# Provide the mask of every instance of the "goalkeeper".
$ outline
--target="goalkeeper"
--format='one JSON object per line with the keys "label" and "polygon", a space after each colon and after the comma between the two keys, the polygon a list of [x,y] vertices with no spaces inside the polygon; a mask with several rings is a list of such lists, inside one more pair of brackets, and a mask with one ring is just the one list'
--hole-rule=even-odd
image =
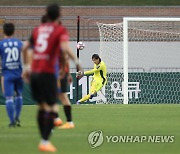
{"label": "goalkeeper", "polygon": [[88,75],[93,74],[93,78],[91,82],[91,84],[90,93],[79,100],[78,99],[77,104],[79,104],[89,99],[92,99],[95,95],[96,97],[97,92],[101,90],[103,86],[107,83],[107,79],[106,75],[107,73],[106,64],[102,61],[101,60],[101,59],[98,54],[93,54],[92,56],[92,60],[94,63],[94,69],[88,71],[82,72],[81,71],[77,72],[76,77],[79,79],[83,77],[84,75]]}

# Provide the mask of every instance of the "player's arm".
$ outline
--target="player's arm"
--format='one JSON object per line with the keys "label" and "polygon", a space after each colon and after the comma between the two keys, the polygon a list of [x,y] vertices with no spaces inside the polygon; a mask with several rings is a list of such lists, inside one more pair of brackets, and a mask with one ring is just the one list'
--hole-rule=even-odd
{"label": "player's arm", "polygon": [[23,46],[22,49],[23,64],[23,70],[26,71],[30,71],[30,67],[32,59],[32,56],[33,52],[31,52],[33,51],[29,52],[30,48],[31,45],[29,41],[26,41]]}
{"label": "player's arm", "polygon": [[65,63],[68,75],[68,82],[70,85],[73,81],[73,80],[72,76],[70,72],[70,68],[69,57],[66,57],[66,65]]}
{"label": "player's arm", "polygon": [[72,75],[71,74],[69,70],[69,65],[70,67],[69,61],[70,60],[68,60],[66,65],[68,70],[68,82],[70,85],[73,81]]}
{"label": "player's arm", "polygon": [[25,41],[22,49],[23,61],[24,65],[28,64],[28,60],[27,51],[30,46],[30,45],[29,41],[26,41],[26,43]]}
{"label": "player's arm", "polygon": [[100,71],[102,68],[101,64],[98,68],[94,67],[95,68],[84,72],[80,71],[77,72],[76,75],[77,78],[80,79],[85,75],[88,75],[93,74]]}
{"label": "player's arm", "polygon": [[84,72],[84,75],[89,75],[95,73],[97,70],[95,68]]}
{"label": "player's arm", "polygon": [[78,71],[79,69],[80,71],[81,67],[79,63],[79,60],[78,60],[70,47],[69,42],[69,36],[67,31],[66,28],[62,28],[61,26],[62,30],[61,32],[62,32],[59,39],[60,39],[60,45],[62,52],[66,52],[71,60],[73,60],[73,61],[75,64],[77,68]]}
{"label": "player's arm", "polygon": [[[4,93],[4,77],[1,75],[0,79],[1,77],[1,88],[3,95]],[[2,58],[1,52],[2,54],[1,47],[2,49],[1,45],[2,43],[0,41],[0,57]],[[1,64],[1,69],[2,67],[2,62]]]}
{"label": "player's arm", "polygon": [[100,65],[96,68],[95,66],[94,69],[89,70],[84,72],[84,75],[88,75],[98,72],[102,69],[102,66]]}
{"label": "player's arm", "polygon": [[28,52],[28,50],[29,50],[31,46],[33,46],[34,43],[32,35],[31,35],[30,39],[24,42],[22,49],[22,53],[23,57],[22,55],[23,59],[24,69],[29,68],[30,68],[30,66],[32,59],[32,52]]}
{"label": "player's arm", "polygon": [[23,63],[24,67],[23,65],[23,72],[22,76],[26,82],[29,82],[30,70],[31,72],[30,67],[30,66],[32,59],[33,52],[31,51],[32,52],[28,52],[28,51],[33,44],[32,40],[32,36],[29,41],[24,42],[22,49],[22,53]]}
{"label": "player's arm", "polygon": [[96,72],[96,71],[95,67],[94,69],[88,71],[82,72],[84,71],[80,71],[76,72],[76,76],[79,80],[80,79],[85,75],[89,75],[92,74]]}

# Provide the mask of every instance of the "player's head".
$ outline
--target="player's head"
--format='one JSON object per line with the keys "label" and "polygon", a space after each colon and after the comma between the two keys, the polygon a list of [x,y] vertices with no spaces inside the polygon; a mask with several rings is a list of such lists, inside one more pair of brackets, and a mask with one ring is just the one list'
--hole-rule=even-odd
{"label": "player's head", "polygon": [[45,23],[48,22],[48,18],[47,15],[43,15],[41,18],[41,23]]}
{"label": "player's head", "polygon": [[15,28],[13,23],[5,23],[3,26],[3,31],[6,36],[12,36],[14,33]]}
{"label": "player's head", "polygon": [[53,21],[57,20],[60,16],[60,7],[56,4],[52,4],[48,6],[46,10],[46,13],[48,14],[46,14],[49,20]]}
{"label": "player's head", "polygon": [[93,54],[92,56],[92,60],[95,64],[99,64],[101,61],[101,59],[98,54]]}

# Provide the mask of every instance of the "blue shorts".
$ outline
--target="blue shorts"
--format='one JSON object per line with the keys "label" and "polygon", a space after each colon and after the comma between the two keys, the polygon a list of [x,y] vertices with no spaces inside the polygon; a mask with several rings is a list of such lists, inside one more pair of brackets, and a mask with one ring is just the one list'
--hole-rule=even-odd
{"label": "blue shorts", "polygon": [[14,96],[14,94],[17,96],[22,96],[23,85],[23,81],[21,76],[17,76],[19,77],[12,75],[6,75],[2,76],[4,77],[3,83],[4,87],[4,95],[5,97]]}

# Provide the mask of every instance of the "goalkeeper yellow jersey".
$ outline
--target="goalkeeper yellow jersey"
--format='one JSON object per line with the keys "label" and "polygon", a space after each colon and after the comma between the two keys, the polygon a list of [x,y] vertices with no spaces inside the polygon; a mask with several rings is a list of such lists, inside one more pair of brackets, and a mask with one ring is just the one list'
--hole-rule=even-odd
{"label": "goalkeeper yellow jersey", "polygon": [[107,80],[107,70],[106,65],[102,60],[98,65],[94,64],[94,68],[92,70],[86,71],[83,73],[86,75],[94,74],[93,77],[93,79],[102,83],[103,85],[106,84]]}

